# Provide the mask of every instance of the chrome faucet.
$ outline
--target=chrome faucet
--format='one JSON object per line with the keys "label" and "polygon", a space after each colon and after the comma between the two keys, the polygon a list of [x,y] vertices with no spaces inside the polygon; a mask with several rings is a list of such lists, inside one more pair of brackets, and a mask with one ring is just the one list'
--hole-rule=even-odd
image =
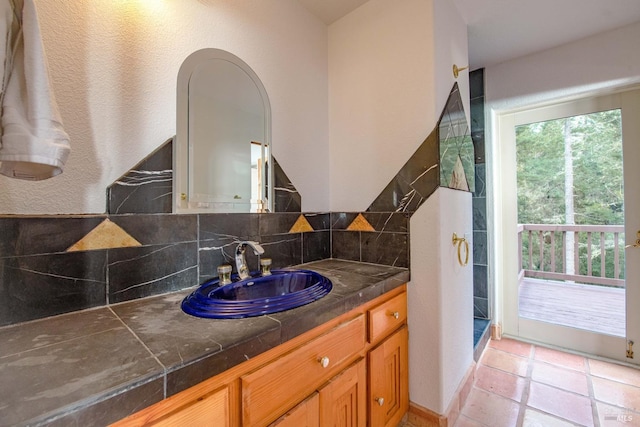
{"label": "chrome faucet", "polygon": [[264,254],[264,250],[262,246],[257,242],[253,241],[243,241],[238,244],[236,250],[235,257],[238,274],[241,280],[243,280],[249,277],[249,269],[246,262],[245,253],[246,247],[249,246],[253,249],[255,255],[258,256]]}

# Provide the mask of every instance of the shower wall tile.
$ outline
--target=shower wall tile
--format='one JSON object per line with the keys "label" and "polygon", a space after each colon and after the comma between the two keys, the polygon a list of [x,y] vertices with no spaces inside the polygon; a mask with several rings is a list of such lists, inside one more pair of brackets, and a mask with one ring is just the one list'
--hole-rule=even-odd
{"label": "shower wall tile", "polygon": [[474,245],[473,249],[474,259],[474,317],[488,318],[488,277],[487,268],[489,255],[487,245],[486,173],[485,154],[485,128],[484,105],[485,101],[484,80],[484,70],[480,69],[470,72],[471,113],[471,132],[475,153],[475,177],[476,187],[472,198],[473,214]]}
{"label": "shower wall tile", "polygon": [[482,163],[476,163],[475,167],[476,181],[476,188],[474,194],[473,192],[473,197],[486,197],[486,164]]}
{"label": "shower wall tile", "polygon": [[480,69],[469,72],[470,98],[473,99],[479,97],[484,97],[485,93],[484,82],[484,69]]}
{"label": "shower wall tile", "polygon": [[487,231],[474,231],[473,236],[473,261],[475,265],[488,265]]}
{"label": "shower wall tile", "polygon": [[487,277],[488,271],[487,266],[479,265],[473,265],[474,287],[474,296],[485,298],[488,298],[488,288]]}
{"label": "shower wall tile", "polygon": [[489,319],[488,302],[487,298],[478,297],[474,296],[474,317],[479,318],[485,319]]}
{"label": "shower wall tile", "polygon": [[472,198],[473,220],[473,229],[480,231],[486,231],[487,226],[486,211],[486,198],[482,197]]}
{"label": "shower wall tile", "polygon": [[471,112],[471,136],[475,151],[475,164],[485,164],[485,138],[484,97],[477,97],[470,100]]}

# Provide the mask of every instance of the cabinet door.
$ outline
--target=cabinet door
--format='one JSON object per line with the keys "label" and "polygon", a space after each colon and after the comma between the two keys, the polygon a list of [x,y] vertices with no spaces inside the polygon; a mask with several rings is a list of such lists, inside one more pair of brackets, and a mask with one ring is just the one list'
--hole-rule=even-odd
{"label": "cabinet door", "polygon": [[401,419],[408,410],[408,340],[407,327],[405,326],[385,340],[377,347],[369,352],[369,379],[370,383],[369,398],[371,427],[394,426],[398,425]]}
{"label": "cabinet door", "polygon": [[282,417],[274,422],[270,427],[319,427],[319,397],[318,393],[314,393],[313,395],[294,408]]}
{"label": "cabinet door", "polygon": [[360,361],[345,370],[320,389],[319,393],[320,399],[320,426],[325,427],[366,427],[366,366],[363,358]]}

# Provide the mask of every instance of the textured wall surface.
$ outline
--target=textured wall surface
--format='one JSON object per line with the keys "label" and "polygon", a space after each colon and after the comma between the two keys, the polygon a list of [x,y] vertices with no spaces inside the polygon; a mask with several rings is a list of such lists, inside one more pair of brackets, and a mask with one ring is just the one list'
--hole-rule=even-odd
{"label": "textured wall surface", "polygon": [[214,47],[230,51],[248,63],[259,76],[269,95],[272,111],[273,153],[303,196],[305,210],[327,210],[329,201],[328,176],[307,173],[308,166],[298,161],[310,155],[320,170],[328,170],[327,43],[327,27],[294,0],[271,2],[242,0],[159,1],[67,0],[36,1],[55,93],[66,129],[71,139],[72,153],[62,176],[39,183],[23,182],[2,177],[0,181],[0,213],[22,214],[101,213],[105,211],[105,188],[174,134],[176,117],[176,80],[179,67],[188,55],[201,48]]}
{"label": "textured wall surface", "polygon": [[[371,0],[329,27],[329,104],[331,179],[331,210],[361,211],[367,208],[380,192],[393,178],[433,129],[438,114],[434,103],[432,1],[416,0]],[[447,83],[447,93],[451,86]]]}

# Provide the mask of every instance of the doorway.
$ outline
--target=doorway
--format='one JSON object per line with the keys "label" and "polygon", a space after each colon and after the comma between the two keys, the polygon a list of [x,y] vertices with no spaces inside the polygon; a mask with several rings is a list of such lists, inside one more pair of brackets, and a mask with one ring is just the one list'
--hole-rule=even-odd
{"label": "doorway", "polygon": [[[501,288],[504,334],[520,338],[553,345],[572,350],[638,364],[638,357],[627,357],[633,349],[630,343],[640,339],[640,328],[633,301],[639,301],[640,248],[625,247],[629,241],[633,242],[640,225],[640,174],[636,166],[640,161],[640,127],[635,119],[640,113],[640,91],[634,90],[604,96],[594,97],[504,114],[499,117],[500,148],[501,222],[498,227],[503,252],[501,272],[497,287]],[[616,138],[615,121],[623,144],[616,153],[614,144],[598,144],[589,133],[587,123],[603,133],[602,138]],[[619,191],[619,200],[614,197],[603,204],[601,191]],[[593,153],[588,150],[605,150],[614,150],[606,153]],[[614,167],[616,156],[622,164]]]}

